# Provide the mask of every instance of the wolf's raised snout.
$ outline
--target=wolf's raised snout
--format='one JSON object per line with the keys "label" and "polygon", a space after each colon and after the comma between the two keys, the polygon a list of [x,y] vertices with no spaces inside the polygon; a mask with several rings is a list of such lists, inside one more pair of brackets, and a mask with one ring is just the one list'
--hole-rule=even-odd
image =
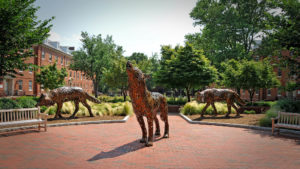
{"label": "wolf's raised snout", "polygon": [[127,68],[132,68],[132,65],[130,61],[128,61],[126,65]]}

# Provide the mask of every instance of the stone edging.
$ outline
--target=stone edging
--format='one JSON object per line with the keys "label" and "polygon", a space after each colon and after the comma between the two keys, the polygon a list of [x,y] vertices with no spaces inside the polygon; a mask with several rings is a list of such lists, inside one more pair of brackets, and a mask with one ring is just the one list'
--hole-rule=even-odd
{"label": "stone edging", "polygon": [[[233,127],[244,128],[257,130],[268,131],[272,132],[272,128],[268,127],[263,127],[247,125],[239,124],[222,123],[211,122],[195,121],[192,120],[186,116],[181,113],[178,114],[189,123],[192,124],[198,124],[209,125],[222,126]],[[280,128],[280,133],[284,132],[285,133],[290,133],[300,135],[300,131],[297,131],[285,129]],[[275,131],[276,133],[276,130]]]}
{"label": "stone edging", "polygon": [[[125,123],[129,119],[129,115],[127,115],[121,120],[107,120],[91,121],[74,122],[66,123],[59,123],[51,124],[47,124],[47,127],[57,127],[62,126],[79,125],[95,124],[112,123]],[[0,132],[6,132],[18,130],[29,129],[36,128],[36,125],[34,125],[30,126],[16,127],[0,129]],[[43,128],[40,130],[43,131]]]}

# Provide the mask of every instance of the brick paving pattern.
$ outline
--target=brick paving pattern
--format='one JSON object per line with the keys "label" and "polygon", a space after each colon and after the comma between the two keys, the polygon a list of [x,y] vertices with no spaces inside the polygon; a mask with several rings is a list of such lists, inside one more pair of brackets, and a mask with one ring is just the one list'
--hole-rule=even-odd
{"label": "brick paving pattern", "polygon": [[166,139],[155,138],[154,147],[144,147],[144,144],[138,143],[141,136],[141,130],[135,117],[131,117],[126,123],[110,124],[97,124],[74,126],[54,127],[50,127],[47,132],[37,132],[33,130],[0,134],[0,169],[13,169],[38,168],[42,169],[53,168],[67,169],[86,168],[148,168],[152,169],[161,168],[182,168],[186,169],[191,168],[267,168],[282,168],[287,169],[300,168],[300,139],[296,137],[280,136],[271,136],[269,132],[265,132],[247,129],[228,127],[190,124],[177,115],[169,115],[170,129],[170,138]]}

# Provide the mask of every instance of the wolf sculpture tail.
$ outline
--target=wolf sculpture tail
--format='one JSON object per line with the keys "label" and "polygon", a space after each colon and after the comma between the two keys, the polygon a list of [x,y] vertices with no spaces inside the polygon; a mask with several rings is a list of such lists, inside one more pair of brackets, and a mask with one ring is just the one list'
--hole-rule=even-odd
{"label": "wolf sculpture tail", "polygon": [[94,97],[89,95],[90,94],[85,93],[86,97],[89,101],[91,101],[95,103],[101,103],[101,101],[100,101]]}
{"label": "wolf sculpture tail", "polygon": [[237,93],[234,93],[235,98],[240,104],[244,106],[246,104],[240,97]]}

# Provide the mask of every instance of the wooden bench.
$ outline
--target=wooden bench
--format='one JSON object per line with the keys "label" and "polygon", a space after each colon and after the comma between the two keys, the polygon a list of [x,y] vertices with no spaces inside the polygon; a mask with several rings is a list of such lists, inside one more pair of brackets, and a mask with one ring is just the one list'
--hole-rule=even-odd
{"label": "wooden bench", "polygon": [[[0,110],[0,127],[15,126],[19,126],[29,124],[38,124],[38,129],[43,128],[47,131],[47,116],[49,115],[42,113],[40,113],[40,107],[36,108],[32,108],[20,109],[14,109]],[[40,125],[43,124],[43,126]]]}
{"label": "wooden bench", "polygon": [[272,134],[274,134],[274,129],[277,128],[278,128],[278,134],[280,130],[279,128],[288,128],[293,129],[300,130],[300,114],[296,113],[278,112],[278,116],[276,118],[272,118]]}

